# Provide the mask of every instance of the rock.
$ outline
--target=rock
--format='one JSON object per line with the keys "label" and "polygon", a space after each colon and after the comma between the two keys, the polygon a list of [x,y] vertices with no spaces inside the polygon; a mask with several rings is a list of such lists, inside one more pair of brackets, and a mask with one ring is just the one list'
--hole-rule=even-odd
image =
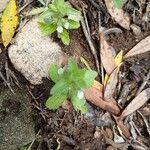
{"label": "rock", "polygon": [[5,8],[10,0],[0,0],[0,12],[2,12]]}
{"label": "rock", "polygon": [[9,57],[12,63],[16,69],[24,75],[26,79],[30,81],[33,84],[41,84],[42,82],[42,78],[44,77],[48,77],[48,69],[50,65],[50,64],[55,63],[59,64],[63,61],[64,55],[64,54],[61,50],[60,46],[55,42],[54,42],[48,37],[43,36],[41,32],[38,27],[37,19],[35,18],[34,18],[25,25],[19,32],[16,36],[15,39],[14,43],[10,46],[8,51]]}
{"label": "rock", "polygon": [[15,95],[12,94],[8,88],[0,87],[1,88],[0,95],[0,150],[16,150],[21,147],[25,145],[30,143],[35,137],[34,128],[34,124],[32,119],[30,103],[29,102],[29,96],[23,91],[15,87],[13,87],[14,92],[15,90]]}

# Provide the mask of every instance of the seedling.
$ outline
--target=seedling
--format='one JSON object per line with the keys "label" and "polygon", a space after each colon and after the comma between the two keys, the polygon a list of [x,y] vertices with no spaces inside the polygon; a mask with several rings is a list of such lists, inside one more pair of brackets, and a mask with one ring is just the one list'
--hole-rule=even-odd
{"label": "seedling", "polygon": [[56,64],[51,65],[49,71],[49,75],[52,81],[56,83],[55,84],[51,90],[50,94],[51,94],[46,103],[47,108],[52,109],[50,110],[55,110],[61,106],[65,100],[69,99],[75,109],[75,110],[79,110],[83,113],[87,111],[87,107],[85,98],[84,97],[84,90],[91,87],[93,84],[94,80],[97,75],[96,71],[85,69],[86,68],[82,69],[78,68],[77,64],[76,63],[73,59],[70,59],[68,63],[68,65],[63,68],[59,68]]}
{"label": "seedling", "polygon": [[50,35],[55,32],[57,32],[58,39],[59,37],[65,45],[68,45],[70,43],[70,39],[68,30],[72,29],[76,29],[80,27],[80,23],[79,22],[81,18],[81,13],[77,10],[71,7],[71,5],[63,0],[53,0],[51,4],[48,5],[47,10],[45,8],[45,11],[40,15],[39,20],[39,27],[44,35]]}

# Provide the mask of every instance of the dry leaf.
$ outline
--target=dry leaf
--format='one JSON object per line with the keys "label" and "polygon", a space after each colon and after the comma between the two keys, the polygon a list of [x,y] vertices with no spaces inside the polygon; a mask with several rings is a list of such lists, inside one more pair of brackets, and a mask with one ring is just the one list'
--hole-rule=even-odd
{"label": "dry leaf", "polygon": [[114,7],[113,2],[112,0],[105,0],[106,8],[107,6],[108,11],[114,20],[122,27],[128,30],[130,29],[130,20],[129,16],[125,13],[124,13],[122,9],[117,9],[119,8]]}
{"label": "dry leaf", "polygon": [[87,59],[86,61],[83,57],[80,57],[80,60],[87,68],[88,69],[90,70],[91,68],[88,62],[87,63]]}
{"label": "dry leaf", "polygon": [[104,80],[103,83],[104,87],[106,87],[109,77],[108,74],[105,74]]}
{"label": "dry leaf", "polygon": [[119,120],[117,123],[117,127],[121,130],[122,134],[127,138],[129,138],[131,135],[127,127],[124,125],[122,120]]}
{"label": "dry leaf", "polygon": [[124,59],[128,59],[127,58],[142,54],[150,51],[150,36],[146,37],[146,38],[142,40],[129,51],[124,57]]}
{"label": "dry leaf", "polygon": [[109,78],[108,81],[108,82],[105,89],[104,94],[104,99],[109,99],[113,97],[114,92],[115,92],[118,81],[118,75],[120,68],[121,67],[117,67],[112,73]]}
{"label": "dry leaf", "polygon": [[90,88],[84,91],[84,93],[85,97],[88,101],[101,108],[102,109],[106,110],[113,113],[117,115],[119,115],[121,111],[119,107],[111,101],[104,101],[102,98],[102,91],[99,90],[95,88]]}
{"label": "dry leaf", "polygon": [[103,66],[105,69],[107,74],[110,75],[115,68],[116,66],[115,67],[115,62],[114,57],[112,52],[112,48],[107,42],[103,34],[101,34],[100,39],[100,45],[101,49],[100,53],[101,59]]}
{"label": "dry leaf", "polygon": [[14,0],[10,0],[10,1],[7,6],[2,15],[1,23],[1,27],[2,37],[3,43],[5,47],[10,43],[15,32],[16,26],[17,28],[18,21],[17,10],[16,1]]}
{"label": "dry leaf", "polygon": [[[123,51],[121,51],[116,55],[115,59],[115,63],[116,67],[119,66],[122,61],[123,57]],[[109,77],[106,73],[103,84],[104,86],[105,87],[106,87]]]}
{"label": "dry leaf", "polygon": [[115,65],[118,67],[122,61],[123,59],[123,51],[121,50],[115,57]]}
{"label": "dry leaf", "polygon": [[128,138],[131,136],[129,130],[128,129],[124,124],[122,120],[120,120],[120,118],[116,116],[113,115],[114,118],[116,122],[118,130],[119,130],[120,135],[124,135],[127,139]]}
{"label": "dry leaf", "polygon": [[119,116],[120,120],[123,120],[124,118],[137,110],[143,105],[150,99],[150,88],[148,88],[143,91],[132,100],[129,104],[123,111],[120,117]]}
{"label": "dry leaf", "polygon": [[103,85],[97,81],[95,80],[94,79],[94,83],[92,87],[97,89],[98,90],[102,93],[102,98],[103,96]]}

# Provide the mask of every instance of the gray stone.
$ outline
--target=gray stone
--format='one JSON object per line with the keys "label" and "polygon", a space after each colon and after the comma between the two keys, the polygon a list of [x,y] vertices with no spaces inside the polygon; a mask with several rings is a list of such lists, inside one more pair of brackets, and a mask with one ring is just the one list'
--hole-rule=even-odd
{"label": "gray stone", "polygon": [[25,145],[30,143],[35,137],[34,128],[34,124],[31,116],[31,110],[28,94],[23,91],[15,87],[13,87],[14,91],[15,91],[15,95],[12,94],[8,88],[0,87],[1,88],[0,93],[0,150],[16,150],[21,147]]}
{"label": "gray stone", "polygon": [[59,64],[63,61],[64,55],[64,54],[61,50],[60,46],[55,42],[53,42],[51,38],[43,36],[39,28],[38,27],[37,19],[34,18],[25,25],[19,32],[16,36],[15,39],[14,43],[10,46],[8,51],[9,57],[11,61],[15,68],[23,74],[27,80],[28,80],[33,84],[41,84],[42,82],[42,78],[44,77],[48,77],[48,69],[50,65],[50,64],[55,63]]}
{"label": "gray stone", "polygon": [[2,12],[5,8],[10,0],[0,0],[0,12]]}

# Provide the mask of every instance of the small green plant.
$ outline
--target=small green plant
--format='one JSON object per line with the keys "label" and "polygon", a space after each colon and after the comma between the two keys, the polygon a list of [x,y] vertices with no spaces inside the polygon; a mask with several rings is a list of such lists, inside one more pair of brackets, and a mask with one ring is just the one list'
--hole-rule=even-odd
{"label": "small green plant", "polygon": [[123,0],[113,0],[113,3],[116,8],[121,9],[123,6]]}
{"label": "small green plant", "polygon": [[56,83],[55,84],[51,90],[50,94],[53,96],[50,96],[46,103],[47,108],[54,110],[60,107],[65,100],[70,99],[72,104],[75,109],[75,110],[79,110],[83,113],[87,111],[86,100],[85,102],[84,93],[84,89],[90,88],[93,84],[94,80],[97,75],[96,71],[85,69],[86,68],[82,69],[78,68],[77,64],[76,63],[73,59],[70,59],[68,63],[68,65],[63,68],[59,68],[56,64],[51,65],[49,71],[49,75],[52,81]]}
{"label": "small green plant", "polygon": [[44,35],[50,35],[56,31],[57,31],[58,38],[60,38],[65,45],[68,45],[70,43],[70,39],[68,30],[72,29],[76,29],[80,27],[80,23],[79,22],[81,18],[81,13],[77,10],[71,7],[71,5],[63,0],[53,0],[51,4],[49,4],[47,9],[40,15],[39,20],[39,27]]}

